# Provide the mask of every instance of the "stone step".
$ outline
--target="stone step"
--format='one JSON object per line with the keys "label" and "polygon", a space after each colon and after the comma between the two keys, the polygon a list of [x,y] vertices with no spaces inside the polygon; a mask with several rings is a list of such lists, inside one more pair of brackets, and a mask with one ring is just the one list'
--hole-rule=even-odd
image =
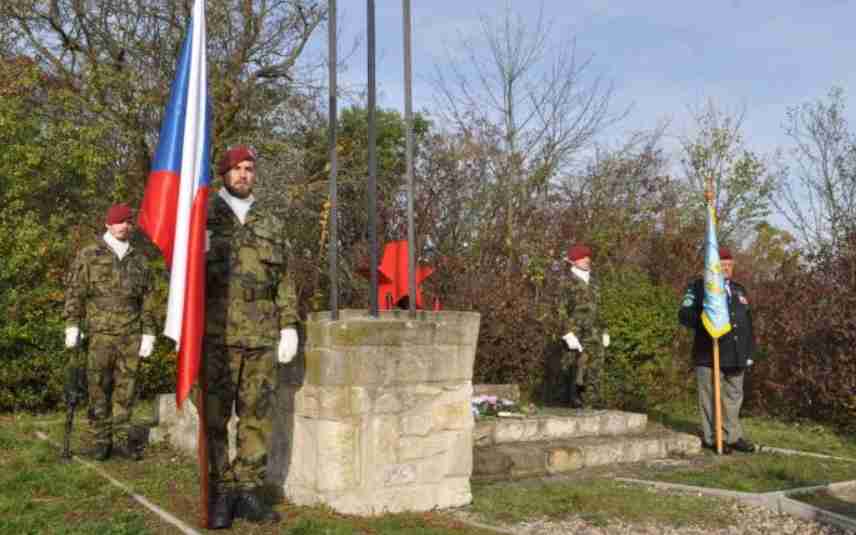
{"label": "stone step", "polygon": [[676,454],[698,454],[701,449],[701,441],[697,436],[670,431],[658,426],[653,426],[642,432],[612,436],[594,436],[561,440],[494,444],[474,447],[472,479],[481,481],[545,476],[570,472],[584,468],[617,463],[624,463],[660,459]]}
{"label": "stone step", "polygon": [[646,414],[634,413],[610,410],[569,410],[563,415],[530,416],[523,418],[491,418],[477,419],[474,428],[474,445],[481,446],[525,442],[534,442],[598,436],[612,436],[645,431],[648,422]]}

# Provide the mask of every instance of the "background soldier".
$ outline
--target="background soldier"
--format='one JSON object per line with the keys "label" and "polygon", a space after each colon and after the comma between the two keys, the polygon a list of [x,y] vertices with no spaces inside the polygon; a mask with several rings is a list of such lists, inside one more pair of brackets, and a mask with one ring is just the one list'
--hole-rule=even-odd
{"label": "background soldier", "polygon": [[603,348],[608,347],[610,340],[599,311],[599,287],[591,271],[591,249],[585,245],[578,244],[569,248],[566,258],[567,272],[563,278],[560,293],[560,317],[562,324],[563,339],[568,349],[564,354],[563,363],[562,399],[567,400],[571,407],[579,409],[585,405],[583,395],[590,385],[594,385],[598,377],[598,367],[602,365],[603,355]]}
{"label": "background soldier", "polygon": [[[734,263],[731,251],[722,246],[719,250],[720,262],[725,281],[731,328],[729,332],[719,338],[720,360],[721,398],[723,409],[724,448],[723,453],[729,453],[733,450],[748,453],[755,452],[755,445],[743,438],[743,431],[738,417],[744,397],[743,382],[745,369],[752,364],[755,341],[748,295],[744,287],[732,279]],[[715,429],[714,425],[713,356],[713,340],[703,325],[701,319],[704,297],[704,278],[699,278],[688,284],[679,313],[679,320],[682,325],[695,331],[693,357],[696,368],[703,443],[706,448],[714,449]]]}
{"label": "background soldier", "polygon": [[[271,413],[275,402],[276,362],[287,363],[296,355],[298,344],[295,286],[287,270],[288,249],[283,222],[257,201],[252,194],[256,176],[256,154],[250,147],[236,146],[226,151],[217,167],[225,186],[212,199],[208,207],[207,282],[207,313],[204,349],[204,371],[208,386],[206,403],[209,447],[209,473],[211,505],[208,528],[228,528],[235,516],[254,521],[276,521],[280,517],[264,503],[263,487],[267,453],[272,426]],[[231,463],[228,458],[227,422],[232,412],[233,402],[239,418],[237,429],[237,456]]]}
{"label": "background soldier", "polygon": [[65,299],[65,346],[75,348],[84,336],[82,329],[84,325],[90,338],[87,364],[90,416],[94,433],[94,455],[97,460],[107,460],[112,453],[114,438],[126,447],[125,453],[135,459],[141,459],[146,436],[145,429],[130,426],[136,387],[136,375],[140,360],[152,354],[155,341],[155,319],[151,272],[143,255],[131,246],[128,240],[133,226],[131,209],[125,204],[114,204],[107,212],[105,222],[107,230],[96,243],[80,250],[69,271]]}

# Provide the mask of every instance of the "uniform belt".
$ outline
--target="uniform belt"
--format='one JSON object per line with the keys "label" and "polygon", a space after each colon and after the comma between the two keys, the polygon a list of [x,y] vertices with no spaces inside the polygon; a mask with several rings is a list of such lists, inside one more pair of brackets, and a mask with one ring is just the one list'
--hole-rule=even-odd
{"label": "uniform belt", "polygon": [[273,301],[276,294],[274,287],[269,287],[253,288],[241,288],[243,299],[247,302],[268,300],[269,301]]}
{"label": "uniform belt", "polygon": [[95,304],[101,306],[110,306],[123,305],[131,307],[136,307],[140,303],[136,297],[99,296],[101,297],[94,297],[90,298],[90,301]]}
{"label": "uniform belt", "polygon": [[241,299],[246,302],[263,301],[274,301],[276,296],[276,289],[270,286],[262,287],[233,287],[231,288],[227,285],[221,285],[210,289],[209,297],[213,299],[225,299],[234,298]]}

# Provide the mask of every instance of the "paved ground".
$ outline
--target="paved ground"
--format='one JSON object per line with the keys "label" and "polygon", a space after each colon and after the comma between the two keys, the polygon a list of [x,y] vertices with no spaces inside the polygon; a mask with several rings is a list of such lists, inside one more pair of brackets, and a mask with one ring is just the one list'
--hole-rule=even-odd
{"label": "paved ground", "polygon": [[[711,499],[711,506],[728,507],[734,521],[732,525],[718,529],[707,527],[684,526],[678,527],[653,524],[635,524],[613,521],[605,525],[599,524],[595,525],[583,518],[573,517],[558,521],[534,520],[512,525],[496,526],[505,533],[523,535],[562,535],[566,534],[585,535],[628,535],[632,534],[649,535],[856,535],[854,531],[843,530],[815,522],[807,521],[788,515],[775,513],[763,508],[751,506],[730,500]],[[459,516],[464,520],[475,520],[469,514],[461,512]]]}

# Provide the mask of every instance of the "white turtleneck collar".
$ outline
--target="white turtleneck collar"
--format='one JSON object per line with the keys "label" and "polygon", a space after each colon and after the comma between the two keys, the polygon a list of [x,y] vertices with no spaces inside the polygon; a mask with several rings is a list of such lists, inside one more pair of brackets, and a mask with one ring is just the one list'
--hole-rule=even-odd
{"label": "white turtleneck collar", "polygon": [[108,246],[117,256],[120,261],[121,261],[128,251],[130,247],[129,241],[123,241],[116,239],[108,230],[103,234],[103,239]]}
{"label": "white turtleneck collar", "polygon": [[225,187],[224,187],[219,190],[218,194],[227,204],[238,218],[242,225],[245,223],[247,215],[254,201],[254,197],[252,194],[245,199],[238,198],[230,194]]}
{"label": "white turtleneck collar", "polygon": [[588,285],[590,278],[590,272],[579,268],[575,266],[571,266],[571,271]]}

